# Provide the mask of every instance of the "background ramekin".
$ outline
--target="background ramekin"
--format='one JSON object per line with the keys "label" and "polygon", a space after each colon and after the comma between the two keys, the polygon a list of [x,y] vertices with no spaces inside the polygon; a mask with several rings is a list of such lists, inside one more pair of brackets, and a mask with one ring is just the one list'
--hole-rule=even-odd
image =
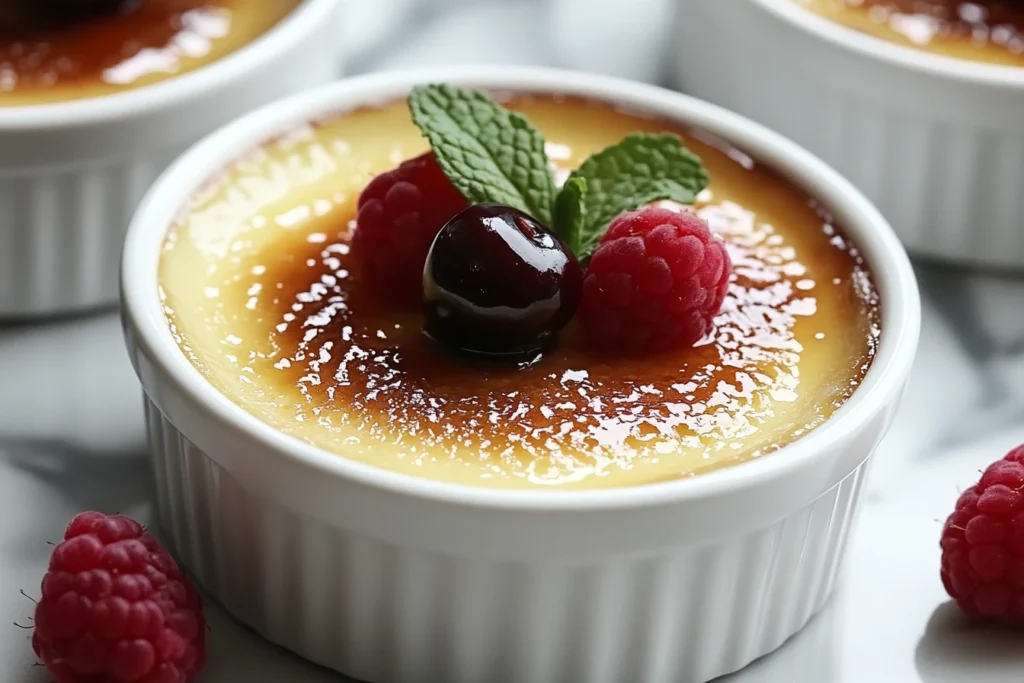
{"label": "background ramekin", "polygon": [[[852,186],[810,154],[768,130],[716,107],[665,90],[605,77],[549,70],[494,68],[429,70],[362,77],[286,100],[246,117],[200,143],[162,177],[144,201],[129,230],[123,263],[122,294],[127,346],[144,388],[161,521],[182,560],[230,612],[271,640],[317,662],[374,683],[473,683],[490,679],[513,683],[695,683],[733,671],[784,643],[823,605],[833,588],[872,450],[888,427],[916,349],[921,314],[916,282],[905,252],[881,215]],[[770,457],[696,478],[633,488],[577,492],[488,490],[399,475],[330,454],[273,430],[214,390],[179,352],[161,311],[156,274],[161,243],[172,218],[198,185],[247,149],[322,114],[402,97],[414,83],[444,81],[503,90],[566,93],[605,100],[695,125],[723,137],[808,190],[856,240],[874,271],[883,302],[883,334],[875,363],[855,395],[826,424]]]}
{"label": "background ramekin", "polygon": [[306,0],[278,25],[247,46],[199,70],[146,87],[97,98],[37,106],[0,107],[0,318],[27,317],[72,312],[117,302],[117,276],[123,238],[135,208],[149,185],[175,157],[204,135],[248,111],[284,96],[331,80],[338,75],[342,55],[338,39],[343,0]]}
{"label": "background ramekin", "polygon": [[673,82],[683,91],[721,105],[775,129],[814,152],[847,177],[882,210],[912,254],[964,264],[1020,269],[1024,262],[1024,68],[988,65],[938,56],[865,35],[813,14],[794,0],[690,0],[678,3]]}

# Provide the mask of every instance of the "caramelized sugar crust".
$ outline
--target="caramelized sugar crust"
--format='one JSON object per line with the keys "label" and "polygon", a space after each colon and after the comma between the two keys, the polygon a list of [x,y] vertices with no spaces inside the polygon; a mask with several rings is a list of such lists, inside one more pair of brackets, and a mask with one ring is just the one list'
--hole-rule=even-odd
{"label": "caramelized sugar crust", "polygon": [[153,83],[173,75],[191,71],[238,49],[265,33],[297,6],[301,0],[144,0],[127,10],[92,18],[66,26],[37,28],[22,35],[0,35],[0,107],[50,102],[108,94],[127,88]]}
{"label": "caramelized sugar crust", "polygon": [[823,15],[860,31],[895,42],[956,58],[1015,66],[1024,66],[1024,4],[1016,0],[977,0],[969,2],[962,0],[796,0]]}
{"label": "caramelized sugar crust", "polygon": [[[878,340],[878,303],[870,277],[854,247],[808,197],[740,152],[697,132],[677,129],[710,168],[713,182],[697,209],[727,243],[736,271],[714,335],[695,348],[633,359],[595,355],[572,323],[555,350],[535,363],[516,367],[475,363],[449,355],[423,338],[419,311],[386,307],[363,288],[348,255],[356,198],[371,176],[426,148],[401,103],[353,113],[303,129],[249,156],[212,183],[182,216],[168,238],[160,272],[168,319],[184,353],[219,390],[276,428],[348,457],[406,473],[485,486],[621,486],[688,476],[748,460],[777,449],[823,422],[851,394],[868,369]],[[519,96],[508,104],[526,113],[545,133],[560,177],[588,156],[634,130],[674,130],[670,125],[594,103],[559,98]]]}

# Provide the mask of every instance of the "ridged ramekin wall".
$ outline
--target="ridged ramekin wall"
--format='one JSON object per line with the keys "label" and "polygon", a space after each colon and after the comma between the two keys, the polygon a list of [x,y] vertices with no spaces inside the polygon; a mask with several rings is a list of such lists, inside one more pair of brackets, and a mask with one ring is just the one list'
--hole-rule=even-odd
{"label": "ridged ramekin wall", "polygon": [[478,683],[485,680],[542,683],[702,683],[734,671],[779,647],[823,606],[834,587],[864,479],[865,463],[811,504],[765,527],[713,542],[611,556],[547,558],[543,563],[514,558],[467,557],[391,543],[307,518],[271,500],[254,495],[180,433],[152,403],[147,403],[148,429],[157,484],[159,512],[174,550],[200,581],[232,614],[271,640],[315,662],[372,683]]}
{"label": "ridged ramekin wall", "polygon": [[203,69],[148,87],[107,97],[41,106],[0,108],[0,318],[34,317],[85,310],[115,304],[122,242],[133,212],[149,185],[175,157],[212,130],[272,100],[329,81],[338,75],[341,64],[338,31],[343,0],[306,0],[287,19],[251,45]]}
{"label": "ridged ramekin wall", "polygon": [[776,130],[808,148],[851,180],[881,209],[911,253],[959,263],[1017,268],[1024,265],[1024,69],[991,66],[936,56],[860,34],[807,11],[794,0],[688,0],[679,7],[673,75],[680,90],[725,106]]}

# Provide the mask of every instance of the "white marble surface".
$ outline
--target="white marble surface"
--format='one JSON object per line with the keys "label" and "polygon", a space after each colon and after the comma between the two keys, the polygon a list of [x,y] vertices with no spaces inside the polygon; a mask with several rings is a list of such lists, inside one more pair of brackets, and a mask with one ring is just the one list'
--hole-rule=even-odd
{"label": "white marble surface", "polygon": [[[726,681],[736,683],[1008,683],[1024,677],[1022,633],[969,626],[948,603],[938,578],[940,527],[962,487],[972,484],[981,468],[1024,440],[1024,277],[975,275],[928,263],[918,267],[926,302],[920,353],[900,416],[878,453],[860,523],[853,535],[842,586],[827,610],[780,651]],[[84,508],[126,513],[148,521],[151,509],[139,391],[122,347],[117,314],[111,312],[39,325],[0,326],[0,572],[0,625],[8,634],[0,640],[0,680],[12,683],[46,683],[49,678],[30,652],[29,632],[13,625],[29,625],[33,604],[18,591],[36,595],[51,546],[70,517]],[[414,0],[377,0],[353,15],[351,39],[356,70],[466,61],[568,64],[563,46],[549,40],[551,23],[578,0],[553,0],[549,3],[437,0],[442,7],[414,7]],[[307,664],[264,642],[210,605],[210,661],[200,683],[340,683],[345,679]],[[606,59],[597,69],[653,80],[659,72],[649,55],[639,54],[629,63]],[[491,41],[483,31],[502,26],[503,40]],[[634,22],[632,30],[650,31],[651,23]],[[641,0],[652,13],[659,0]],[[585,47],[582,33],[572,39]],[[595,25],[592,36],[607,28]]]}

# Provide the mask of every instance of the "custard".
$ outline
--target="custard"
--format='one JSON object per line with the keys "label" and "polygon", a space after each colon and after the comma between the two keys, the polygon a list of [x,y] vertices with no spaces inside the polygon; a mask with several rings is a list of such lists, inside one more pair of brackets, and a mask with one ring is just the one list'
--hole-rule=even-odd
{"label": "custard", "polygon": [[995,0],[968,2],[961,0],[795,0],[821,15],[855,30],[899,44],[954,58],[1011,66],[1024,66],[1024,5],[1013,0]]}
{"label": "custard", "polygon": [[14,36],[0,36],[0,106],[19,106],[41,104],[101,96],[156,83],[203,67],[240,49],[260,37],[286,17],[303,0],[145,0],[140,3],[110,14],[88,18],[66,26],[39,28]]}
{"label": "custard", "polygon": [[483,487],[604,487],[633,485],[688,477],[769,454],[821,424],[851,395],[869,368],[879,336],[879,306],[871,278],[855,248],[808,196],[739,151],[705,134],[593,102],[546,96],[515,96],[504,104],[526,114],[546,136],[559,181],[586,157],[634,131],[676,131],[703,160],[713,180],[695,208],[727,244],[735,271],[714,334],[695,347],[654,355],[616,358],[595,353],[572,322],[555,348],[533,364],[478,363],[447,354],[422,336],[420,311],[385,306],[363,288],[348,255],[358,194],[373,176],[427,149],[403,102],[349,113],[301,128],[249,154],[208,182],[176,219],[165,242],[159,275],[168,324],[184,354],[217,390],[274,428],[339,455],[402,473]]}

